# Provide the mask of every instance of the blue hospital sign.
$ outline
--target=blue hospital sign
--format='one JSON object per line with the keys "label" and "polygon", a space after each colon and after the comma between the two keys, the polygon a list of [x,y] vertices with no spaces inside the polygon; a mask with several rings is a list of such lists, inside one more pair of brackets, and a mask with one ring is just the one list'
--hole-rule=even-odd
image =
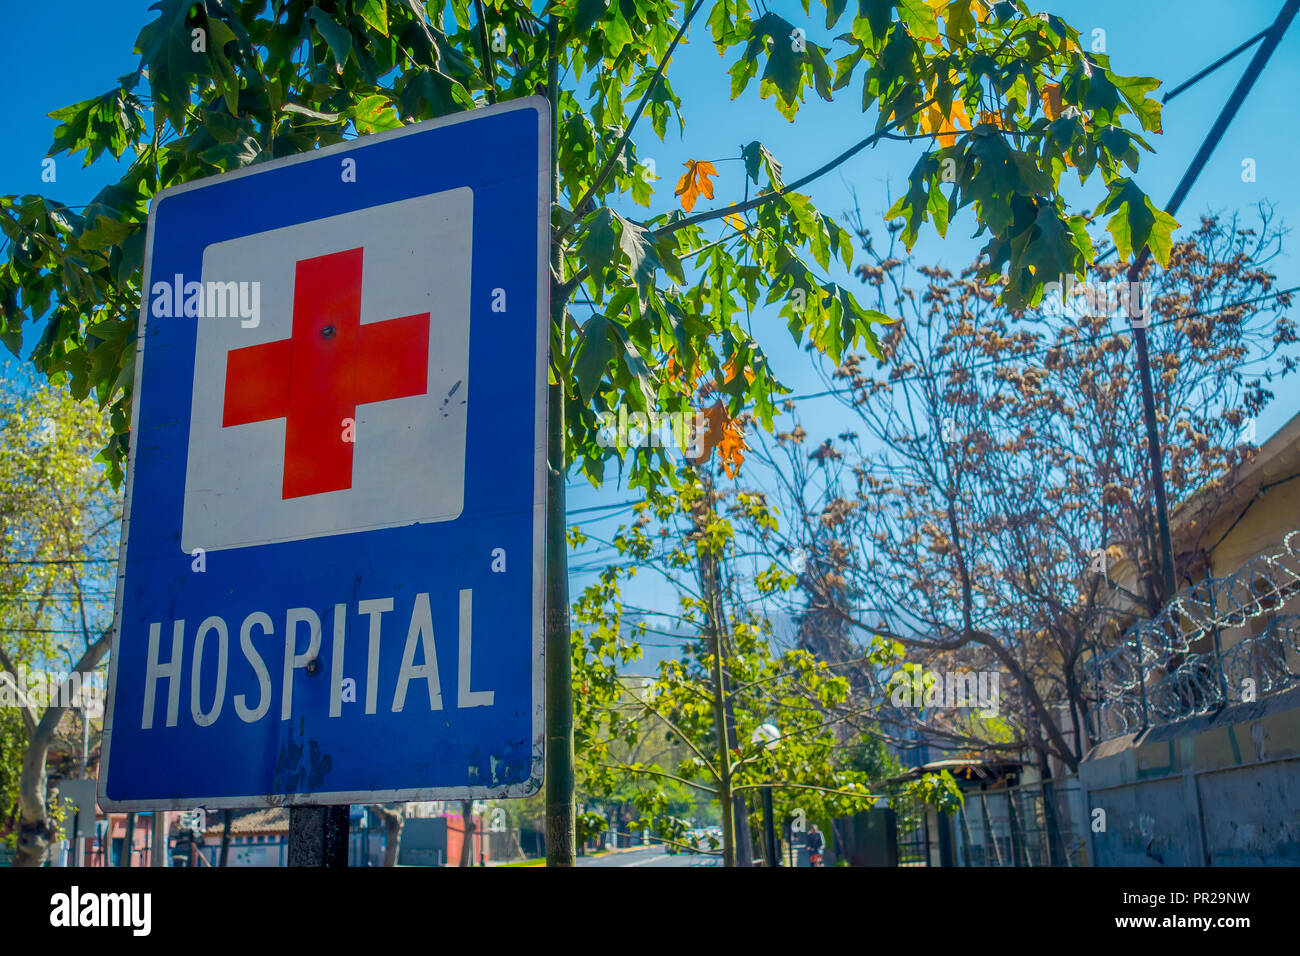
{"label": "blue hospital sign", "polygon": [[165,190],[155,198],[149,215],[124,529],[120,560],[100,801],[108,809],[254,806],[260,803],[349,803],[528,795],[541,785],[546,350],[549,290],[549,110],[545,99],[533,97],[411,126]]}

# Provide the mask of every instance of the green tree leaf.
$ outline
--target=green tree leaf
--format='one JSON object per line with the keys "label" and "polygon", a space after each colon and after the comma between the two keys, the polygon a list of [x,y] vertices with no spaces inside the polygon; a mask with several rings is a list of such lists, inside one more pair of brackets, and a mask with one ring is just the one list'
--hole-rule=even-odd
{"label": "green tree leaf", "polygon": [[361,0],[356,10],[368,26],[384,36],[388,36],[388,14],[386,0]]}
{"label": "green tree leaf", "polygon": [[327,44],[338,66],[342,68],[352,51],[352,38],[348,30],[321,8],[313,7],[307,12],[306,19],[311,22]]}
{"label": "green tree leaf", "polygon": [[778,190],[784,187],[782,176],[782,164],[774,158],[770,151],[758,141],[754,141],[743,147],[742,154],[747,174],[755,184],[760,184],[759,173],[761,168],[767,172],[771,186]]}
{"label": "green tree leaf", "polygon": [[141,56],[141,66],[147,70],[155,107],[155,126],[160,127],[165,117],[178,130],[183,128],[185,111],[190,101],[190,83],[207,65],[207,55],[195,51],[192,30],[199,29],[199,19],[191,17],[191,9],[202,7],[191,0],[160,0],[148,9],[160,11],[157,19],[142,29],[136,41],[136,50]]}

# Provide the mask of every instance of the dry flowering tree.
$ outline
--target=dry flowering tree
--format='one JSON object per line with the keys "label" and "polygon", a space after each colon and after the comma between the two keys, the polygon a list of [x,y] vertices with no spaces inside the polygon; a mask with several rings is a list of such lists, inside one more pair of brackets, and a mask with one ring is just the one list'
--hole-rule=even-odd
{"label": "dry flowering tree", "polygon": [[[1154,614],[1164,605],[1140,405],[1128,319],[1103,290],[1121,268],[1100,263],[1058,309],[1017,311],[1003,307],[973,266],[959,273],[916,265],[896,252],[892,231],[883,249],[859,227],[867,260],[857,274],[876,296],[875,306],[899,319],[882,341],[879,361],[853,355],[825,376],[833,395],[859,419],[861,430],[823,438],[797,425],[750,451],[769,466],[770,486],[785,521],[766,546],[788,568],[797,563],[804,637],[821,653],[842,653],[879,635],[899,644],[899,663],[929,672],[995,672],[1002,677],[997,717],[942,706],[898,709],[898,721],[943,746],[1014,751],[1029,748],[1073,771],[1090,741],[1087,722],[1096,698],[1084,662],[1090,652],[1118,639],[1125,622]],[[1253,229],[1236,217],[1209,216],[1172,249],[1168,269],[1147,269],[1147,316],[1168,488],[1173,501],[1229,487],[1237,471],[1256,454],[1252,424],[1281,380],[1294,370],[1295,324],[1284,314],[1291,301],[1265,267],[1279,252],[1282,233],[1264,206]],[[1207,542],[1194,540],[1176,556],[1180,581],[1196,573]],[[1122,588],[1105,572],[1121,558],[1137,567],[1136,590]],[[859,683],[863,692],[884,693],[886,680],[878,673]]]}

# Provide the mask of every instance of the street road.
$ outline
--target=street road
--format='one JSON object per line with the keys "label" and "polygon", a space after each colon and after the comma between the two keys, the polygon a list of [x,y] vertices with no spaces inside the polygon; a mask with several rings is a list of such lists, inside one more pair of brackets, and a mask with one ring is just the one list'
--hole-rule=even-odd
{"label": "street road", "polygon": [[721,855],[679,853],[670,855],[661,847],[648,847],[611,853],[597,857],[579,857],[576,864],[580,867],[677,867],[700,866],[721,866]]}

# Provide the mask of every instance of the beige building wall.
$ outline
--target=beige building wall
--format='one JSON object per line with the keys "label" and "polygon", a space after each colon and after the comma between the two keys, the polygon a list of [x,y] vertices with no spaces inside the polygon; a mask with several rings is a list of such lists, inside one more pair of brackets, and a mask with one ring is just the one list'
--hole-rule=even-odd
{"label": "beige building wall", "polygon": [[[1265,442],[1256,455],[1228,485],[1204,492],[1175,507],[1171,516],[1171,529],[1180,566],[1190,566],[1192,583],[1202,581],[1206,575],[1225,580],[1255,561],[1260,568],[1263,580],[1288,581],[1287,575],[1264,566],[1262,555],[1286,555],[1285,539],[1291,531],[1300,531],[1300,418],[1299,414]],[[1112,606],[1124,616],[1136,620],[1147,616],[1126,594],[1141,592],[1135,555],[1115,546],[1109,551],[1108,578],[1115,587]],[[1300,615],[1300,587],[1295,587],[1277,607],[1219,631],[1220,648],[1225,651],[1261,632],[1279,615]],[[1238,578],[1234,588],[1216,593],[1218,607],[1250,601],[1249,584],[1253,573]],[[1285,652],[1288,669],[1300,674],[1300,628],[1296,629]],[[1192,654],[1213,651],[1213,636],[1207,633],[1189,646]],[[1300,577],[1300,559],[1283,556],[1280,563]],[[1148,684],[1163,678],[1164,668],[1158,664],[1149,673]],[[1292,543],[1293,550],[1300,551],[1300,532]],[[1190,586],[1186,571],[1180,582],[1184,590]],[[1230,697],[1236,697],[1241,688],[1229,688]]]}

